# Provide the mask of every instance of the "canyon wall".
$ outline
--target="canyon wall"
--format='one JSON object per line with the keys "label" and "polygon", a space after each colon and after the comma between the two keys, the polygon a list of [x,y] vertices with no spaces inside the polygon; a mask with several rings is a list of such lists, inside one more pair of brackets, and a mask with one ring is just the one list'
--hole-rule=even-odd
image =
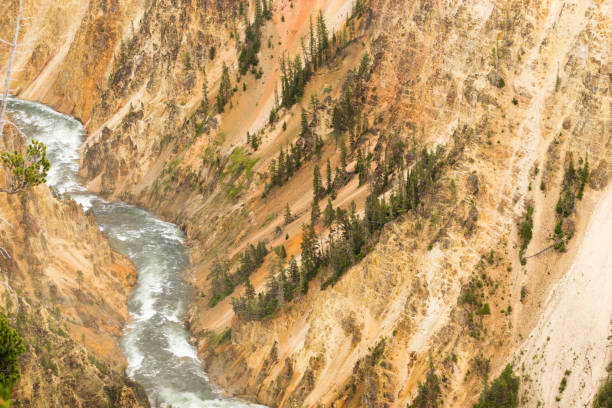
{"label": "canyon wall", "polygon": [[[190,309],[188,324],[211,378],[230,393],[273,406],[404,406],[412,401],[431,366],[442,380],[443,406],[472,406],[482,389],[483,376],[496,377],[509,362],[522,379],[520,395],[524,406],[576,406],[591,403],[609,362],[610,300],[598,291],[611,288],[604,248],[596,243],[609,239],[598,225],[609,225],[612,116],[612,5],[605,1],[410,1],[370,0],[358,17],[346,19],[353,11],[353,1],[273,1],[271,20],[263,25],[259,64],[262,74],[238,75],[237,57],[244,28],[238,1],[92,1],[77,4],[57,2],[55,12],[38,15],[34,3],[28,3],[30,12],[46,20],[70,7],[74,17],[53,25],[62,35],[28,29],[24,38],[33,40],[18,62],[24,69],[16,83],[22,97],[40,100],[83,120],[89,133],[82,157],[82,173],[92,190],[145,206],[185,229],[192,251],[191,280],[200,294]],[[211,264],[224,256],[235,262],[247,244],[264,240],[270,248],[284,244],[287,254],[299,256],[302,223],[309,223],[314,165],[339,167],[342,154],[332,130],[333,110],[367,50],[373,62],[360,105],[369,120],[362,144],[372,150],[390,135],[421,146],[443,145],[459,153],[418,210],[386,224],[374,249],[330,287],[321,291],[322,278],[313,279],[307,294],[282,306],[269,320],[249,321],[235,317],[230,299],[244,293],[243,285],[211,308]],[[347,33],[351,41],[312,76],[299,105],[277,109],[278,121],[269,120],[281,74],[278,58],[301,52],[301,35],[308,37],[309,18],[321,10],[331,33]],[[324,141],[320,156],[304,162],[287,183],[268,192],[269,165],[281,148],[300,139],[301,107],[319,116],[306,125]],[[566,190],[564,178],[571,162],[582,167],[587,160],[591,171],[583,196],[565,218],[555,208]],[[353,199],[360,213],[369,189],[353,178],[339,190],[333,206],[348,208]],[[236,91],[222,114],[216,111],[214,100],[225,63]],[[264,291],[268,274],[278,261],[273,252],[249,279],[257,291]],[[519,231],[532,207],[533,237],[523,249]],[[257,151],[246,145],[247,134],[262,137]],[[475,289],[486,312],[465,300]],[[350,151],[346,168],[352,173],[358,157]],[[282,221],[287,203],[295,216],[289,224]],[[570,370],[567,389],[558,391],[566,370]],[[243,5],[252,20],[255,4]],[[219,342],[213,340],[222,332],[231,334]],[[566,314],[576,322],[567,326]]]}
{"label": "canyon wall", "polygon": [[[41,407],[59,407],[95,404],[105,401],[111,406],[134,407],[149,405],[141,388],[124,378],[121,373],[126,364],[117,340],[128,317],[127,297],[136,280],[136,270],[128,259],[114,251],[100,231],[93,215],[85,213],[75,201],[54,197],[48,186],[39,186],[13,195],[3,193],[0,208],[2,219],[1,245],[3,249],[1,275],[2,311],[24,340],[27,351],[20,357],[21,378],[13,395],[14,406]],[[23,139],[7,125],[3,145],[8,149],[23,149]]]}

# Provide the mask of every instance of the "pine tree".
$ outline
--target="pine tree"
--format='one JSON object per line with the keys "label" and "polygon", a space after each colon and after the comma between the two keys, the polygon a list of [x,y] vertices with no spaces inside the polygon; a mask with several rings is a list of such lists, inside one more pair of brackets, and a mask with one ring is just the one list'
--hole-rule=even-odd
{"label": "pine tree", "polygon": [[325,58],[326,60],[327,51],[329,47],[329,41],[327,28],[325,22],[322,11],[320,9],[317,21],[317,44],[318,46],[317,51],[317,55],[319,62],[320,66]]}
{"label": "pine tree", "polygon": [[324,222],[326,227],[330,227],[332,224],[335,218],[335,213],[332,202],[331,198],[328,197],[328,200],[327,205],[324,211]]}
{"label": "pine tree", "polygon": [[261,26],[262,22],[263,13],[262,9],[262,5],[260,0],[256,0],[255,3],[255,20],[254,25],[257,26]]}
{"label": "pine tree", "polygon": [[341,165],[342,171],[345,171],[347,166],[347,151],[346,146],[344,140],[342,140],[341,145]]}
{"label": "pine tree", "polygon": [[307,118],[306,111],[305,111],[302,106],[301,115],[301,131],[300,136],[304,136],[309,134],[310,132],[308,124],[308,120]]}
{"label": "pine tree", "polygon": [[318,197],[315,197],[312,203],[311,214],[311,225],[313,226],[317,224],[320,218],[321,213],[320,212]]}
{"label": "pine tree", "polygon": [[278,185],[277,180],[277,170],[276,159],[272,159],[269,166],[269,171],[272,185]]}
{"label": "pine tree", "polygon": [[313,195],[315,199],[317,199],[322,195],[323,189],[321,182],[320,170],[318,165],[315,165],[313,171]]}
{"label": "pine tree", "polygon": [[262,0],[263,15],[267,20],[271,19],[271,15],[270,6],[269,8],[268,0]]}
{"label": "pine tree", "polygon": [[299,283],[299,268],[296,260],[294,256],[292,256],[288,267],[288,277],[293,284],[296,285]]}
{"label": "pine tree", "polygon": [[365,52],[361,59],[360,64],[358,71],[358,75],[362,80],[366,78],[366,77],[369,72],[370,66],[370,60],[369,53]]}
{"label": "pine tree", "polygon": [[203,77],[202,92],[203,96],[202,105],[207,111],[208,108],[208,103],[209,105],[207,94],[208,93],[207,84],[206,72],[203,72],[204,79]]}
{"label": "pine tree", "polygon": [[285,209],[284,220],[284,224],[286,225],[290,224],[293,220],[293,216],[291,213],[290,207],[288,203],[287,202]]}
{"label": "pine tree", "polygon": [[248,300],[253,300],[255,297],[255,290],[251,283],[249,279],[247,277],[245,284],[245,295]]}
{"label": "pine tree", "polygon": [[21,375],[17,359],[19,355],[25,351],[23,341],[16,331],[8,325],[8,321],[4,315],[0,314],[0,386],[5,387],[11,390],[19,379]]}
{"label": "pine tree", "polygon": [[217,108],[220,113],[224,111],[225,106],[231,96],[231,81],[229,75],[229,70],[225,63],[223,63],[223,67],[221,79],[220,84],[219,91],[217,95]]}
{"label": "pine tree", "polygon": [[319,262],[319,257],[314,227],[311,225],[302,225],[302,231],[301,256],[302,258],[300,270],[300,292],[305,294],[308,289],[308,281],[315,275]]}
{"label": "pine tree", "polygon": [[311,16],[310,18],[310,45],[309,43],[310,49],[310,62],[312,66],[312,71],[316,70],[316,41],[313,27],[312,18]]}
{"label": "pine tree", "polygon": [[281,147],[278,160],[277,173],[278,184],[282,184],[285,179],[285,168],[286,170],[285,156],[284,149]]}
{"label": "pine tree", "polygon": [[330,161],[331,160],[327,159],[326,168],[326,193],[330,194],[332,187],[331,172],[331,168]]}
{"label": "pine tree", "polygon": [[251,137],[251,149],[252,147],[253,151],[257,151],[260,144],[260,138],[256,135],[258,134],[253,134]]}

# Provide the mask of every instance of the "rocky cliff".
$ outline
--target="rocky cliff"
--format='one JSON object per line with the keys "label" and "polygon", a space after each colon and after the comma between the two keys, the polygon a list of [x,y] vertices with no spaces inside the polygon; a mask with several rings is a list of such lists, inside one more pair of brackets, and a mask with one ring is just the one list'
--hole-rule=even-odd
{"label": "rocky cliff", "polygon": [[[126,303],[130,288],[136,283],[136,271],[130,261],[113,250],[99,229],[93,215],[86,215],[75,201],[54,197],[48,187],[41,186],[13,195],[4,194],[0,205],[3,221],[1,237],[3,251],[2,260],[2,311],[24,340],[27,351],[20,357],[21,378],[13,396],[15,406],[41,407],[85,406],[106,401],[109,406],[137,407],[148,402],[139,387],[123,377],[121,373],[125,365],[117,340],[128,316]],[[7,126],[3,143],[6,149],[23,149],[23,140]]]}
{"label": "rocky cliff", "polygon": [[[270,20],[263,23],[258,68],[241,76],[238,60],[244,36],[245,15],[253,21],[255,2],[190,1],[92,2],[80,2],[73,18],[56,24],[69,35],[50,37],[29,28],[26,37],[34,40],[19,62],[26,68],[19,82],[22,97],[42,100],[84,120],[90,133],[82,157],[83,173],[92,189],[143,205],[184,227],[193,249],[191,279],[201,295],[190,309],[189,325],[212,379],[230,392],[273,406],[405,406],[413,401],[431,371],[439,378],[443,406],[472,406],[482,390],[483,378],[495,378],[509,362],[521,379],[520,398],[524,406],[577,406],[591,403],[611,357],[607,342],[612,304],[603,294],[612,289],[603,242],[610,224],[608,176],[611,169],[612,7],[607,1],[385,1],[273,1]],[[229,299],[245,292],[242,284],[211,308],[212,262],[226,257],[236,265],[247,244],[283,245],[289,257],[301,255],[302,225],[310,222],[314,165],[340,169],[333,206],[362,212],[376,178],[372,175],[360,182],[358,151],[372,154],[371,174],[381,174],[399,142],[402,146],[443,147],[456,153],[433,188],[424,195],[418,208],[387,223],[364,258],[328,287],[326,271],[311,281],[308,293],[286,302],[266,320],[252,321],[235,316]],[[297,105],[278,107],[282,54],[292,57],[308,47],[310,16],[316,24],[319,9],[334,36],[335,52],[312,75]],[[322,145],[281,186],[269,188],[281,148],[315,146],[321,138]],[[365,117],[360,134],[335,131],[341,99],[358,85],[359,99],[350,101]],[[287,265],[272,252],[249,278],[258,293],[265,291],[268,272]],[[224,64],[228,67],[233,93],[222,114],[214,105]],[[371,58],[365,74],[360,71],[360,60],[366,51]],[[328,240],[328,229],[321,223],[316,226],[321,242]],[[282,219],[287,204],[295,217],[288,223]],[[589,174],[580,188],[575,169]],[[402,153],[406,163],[415,163],[409,149]],[[392,173],[392,181],[401,180],[404,169]]]}

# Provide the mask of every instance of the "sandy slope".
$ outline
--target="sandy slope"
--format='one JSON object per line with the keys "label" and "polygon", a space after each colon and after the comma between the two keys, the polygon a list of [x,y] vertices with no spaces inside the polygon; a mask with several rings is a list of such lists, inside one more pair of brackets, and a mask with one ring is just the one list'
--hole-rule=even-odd
{"label": "sandy slope", "polygon": [[[586,234],[572,266],[567,273],[553,288],[545,304],[538,324],[516,353],[518,372],[524,364],[525,372],[532,379],[523,383],[532,395],[527,406],[537,406],[539,400],[546,406],[579,407],[589,406],[605,373],[605,367],[609,360],[612,311],[612,253],[611,249],[612,221],[612,188],[609,187],[592,216]],[[559,386],[566,370],[570,370],[565,391],[560,394]]]}

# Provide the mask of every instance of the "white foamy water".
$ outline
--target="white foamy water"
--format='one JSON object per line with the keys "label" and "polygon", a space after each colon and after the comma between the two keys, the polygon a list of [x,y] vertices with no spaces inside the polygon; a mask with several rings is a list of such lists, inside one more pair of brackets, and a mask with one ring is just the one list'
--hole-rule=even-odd
{"label": "white foamy water", "polygon": [[148,211],[120,202],[109,202],[89,192],[78,182],[79,151],[84,135],[82,125],[72,118],[58,113],[43,105],[11,99],[9,103],[9,112],[25,134],[46,144],[51,167],[46,183],[60,196],[68,195],[85,209],[92,209],[102,230],[116,249],[130,258],[138,269],[138,282],[128,302],[131,318],[121,342],[128,364],[127,372],[130,377],[144,386],[153,407],[194,408],[245,408],[258,406],[224,398],[210,384],[197,355],[195,348],[188,342],[188,334],[182,324],[187,305],[193,295],[192,289],[183,279],[184,272],[188,266],[188,254],[183,234],[177,226],[160,220]]}

